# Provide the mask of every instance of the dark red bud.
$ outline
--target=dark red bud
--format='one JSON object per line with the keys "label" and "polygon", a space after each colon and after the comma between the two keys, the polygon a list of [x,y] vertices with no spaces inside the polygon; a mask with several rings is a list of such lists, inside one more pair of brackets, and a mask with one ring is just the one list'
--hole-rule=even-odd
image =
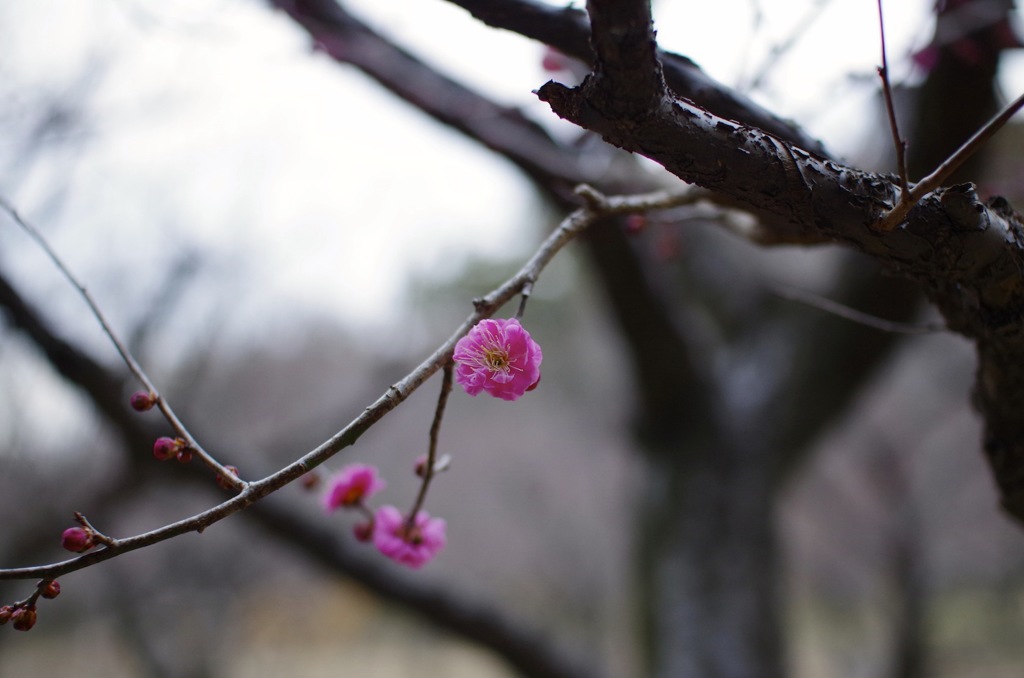
{"label": "dark red bud", "polygon": [[35,606],[20,608],[13,613],[11,618],[14,628],[19,631],[28,631],[35,625],[37,616]]}
{"label": "dark red bud", "polygon": [[58,581],[52,580],[45,585],[39,594],[44,598],[49,599],[55,599],[61,592],[61,587]]}
{"label": "dark red bud", "polygon": [[0,608],[0,626],[5,625],[11,618],[15,610],[11,605],[5,605]]}
{"label": "dark red bud", "polygon": [[191,449],[187,447],[182,447],[176,454],[177,461],[181,463],[187,463],[191,461],[193,454]]}
{"label": "dark red bud", "polygon": [[147,391],[136,391],[130,398],[131,407],[138,412],[144,412],[152,409],[156,402],[155,396],[151,393]]}

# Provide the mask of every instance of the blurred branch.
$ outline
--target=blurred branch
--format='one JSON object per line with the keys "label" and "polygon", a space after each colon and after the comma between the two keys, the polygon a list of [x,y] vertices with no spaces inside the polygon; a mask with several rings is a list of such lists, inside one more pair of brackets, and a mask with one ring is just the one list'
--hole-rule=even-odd
{"label": "blurred branch", "polygon": [[[812,138],[791,122],[780,118],[744,96],[710,78],[691,59],[658,49],[657,56],[663,67],[666,82],[676,95],[689,99],[720,117],[737,121],[759,128],[821,157],[829,157],[829,153],[820,142]],[[594,54],[590,46],[590,27],[585,13],[579,10],[545,5],[535,0],[447,0],[470,12],[475,18],[492,27],[510,30],[552,46],[566,54],[594,66]]]}
{"label": "blurred branch", "polygon": [[161,395],[120,337],[107,320],[101,309],[87,289],[68,268],[39,230],[22,218],[6,199],[0,196],[0,208],[10,216],[41,248],[60,272],[83,299],[130,371],[155,399],[155,403],[175,432],[185,440],[192,452],[198,455],[202,462],[217,473],[222,482],[236,489],[243,489],[245,484],[223,466],[199,444],[178,417],[169,404]]}
{"label": "blurred branch", "polygon": [[[565,207],[570,202],[565,188],[587,178],[588,157],[580,147],[559,143],[517,112],[509,112],[476,92],[435,71],[355,19],[334,0],[273,0],[274,5],[284,10],[321,44],[333,46],[328,52],[337,61],[354,65],[376,79],[382,86],[440,122],[459,131],[517,165],[543,193]],[[628,346],[638,377],[639,406],[636,411],[637,427],[643,435],[665,440],[678,434],[690,419],[678,416],[680,411],[702,412],[706,407],[698,394],[704,387],[689,363],[690,350],[684,333],[672,321],[663,299],[645,271],[647,264],[614,220],[603,220],[592,227],[584,242],[612,310],[628,341]],[[555,10],[540,4],[511,2],[496,14],[512,19],[527,17],[525,23],[541,31],[554,27],[548,38],[559,33],[574,10]],[[650,189],[652,181],[634,170],[627,176],[601,176],[597,187],[607,192],[636,192]],[[590,29],[565,33],[566,40],[578,35],[586,47]],[[680,410],[681,404],[699,405],[696,409]],[[707,193],[694,193],[694,199],[712,197]],[[663,356],[674,356],[670,363]],[[599,152],[608,150],[602,143]]]}
{"label": "blurred branch", "polygon": [[[260,501],[240,514],[264,529],[276,538],[312,558],[331,571],[347,576],[377,594],[384,600],[418,613],[429,622],[494,651],[512,666],[527,675],[554,678],[583,678],[595,674],[577,668],[551,649],[545,639],[527,632],[495,610],[469,600],[462,594],[426,586],[392,575],[378,562],[356,556],[341,543],[336,532],[294,510]],[[40,350],[54,369],[87,395],[103,416],[123,438],[133,481],[128,489],[145,487],[138,477],[149,478],[156,476],[153,464],[146,465],[133,451],[150,443],[159,432],[124,406],[120,379],[117,375],[57,335],[9,283],[4,276],[0,275],[0,304],[11,323],[22,331]],[[162,478],[185,475],[194,482],[208,488],[210,479],[191,466],[175,464],[169,476],[167,466],[159,466]],[[114,488],[110,496],[116,496],[120,489]]]}
{"label": "blurred branch", "polygon": [[[402,380],[389,388],[386,393],[341,431],[299,460],[262,480],[248,484],[240,494],[202,513],[133,537],[104,539],[104,547],[69,560],[48,565],[0,570],[0,580],[36,578],[47,580],[192,531],[201,532],[210,525],[248,507],[307,472],[357,440],[360,435],[402,402],[436,371],[450,360],[454,344],[480,320],[491,315],[528,285],[532,285],[546,266],[565,245],[597,219],[613,215],[673,206],[693,200],[691,193],[671,194],[662,192],[645,196],[608,198],[582,185],[577,191],[585,204],[567,217],[520,270],[502,285],[484,297],[474,301],[475,310],[456,332],[425,361]],[[118,380],[78,350],[65,350],[57,354],[44,348],[48,358],[66,375],[88,374],[90,378],[80,381],[72,379],[95,397],[112,398],[110,402],[120,401],[119,390],[110,387]],[[26,329],[40,346],[69,346],[47,328],[10,285],[4,284],[0,298],[16,326]],[[449,627],[466,616],[457,605],[442,606],[437,597],[421,596],[416,603],[443,617],[439,622]],[[475,638],[483,638],[479,620],[473,618],[463,630],[475,629]],[[137,433],[137,425],[122,417],[116,417],[115,424],[127,426]],[[531,675],[578,675],[573,673],[545,673],[531,670]],[[517,666],[525,659],[505,656]],[[499,633],[497,639],[508,642],[508,635]],[[532,662],[537,655],[528,653],[525,658]],[[403,599],[404,604],[412,605],[411,600]]]}
{"label": "blurred branch", "polygon": [[315,45],[336,60],[359,68],[389,91],[440,122],[453,128],[493,150],[515,164],[546,191],[555,193],[563,204],[571,200],[572,187],[587,180],[576,162],[578,151],[557,142],[541,127],[527,118],[518,110],[498,105],[428,66],[411,54],[380,35],[333,0],[270,0],[271,4],[284,12],[309,33]]}
{"label": "blurred branch", "polygon": [[873,228],[897,206],[900,191],[889,175],[874,174],[817,158],[782,140],[720,118],[686,100],[664,97],[643,114],[619,118],[615,102],[590,78],[574,90],[551,82],[537,92],[557,114],[599,134],[609,142],[652,159],[682,179],[732,197],[758,214],[770,216],[776,242],[840,243],[870,255],[884,265],[919,282],[946,319],[949,328],[976,341],[980,365],[974,400],[986,420],[985,449],[1000,487],[1004,508],[1024,523],[1024,421],[1015,405],[1024,399],[1024,287],[1024,221],[1004,200],[983,204],[970,184],[936,190],[921,199],[899,228],[884,233]]}

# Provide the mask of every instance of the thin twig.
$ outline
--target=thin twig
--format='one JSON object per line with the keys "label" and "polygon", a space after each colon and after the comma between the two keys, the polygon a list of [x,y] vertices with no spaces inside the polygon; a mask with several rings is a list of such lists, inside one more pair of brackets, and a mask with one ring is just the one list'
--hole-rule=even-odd
{"label": "thin twig", "polygon": [[155,403],[176,433],[186,441],[190,449],[210,468],[236,490],[244,489],[246,483],[224,467],[198,443],[156,388],[153,383],[108,321],[90,292],[69,269],[40,231],[20,216],[17,210],[4,198],[0,195],[0,207],[37,243],[67,280],[75,288],[86,303],[130,371],[149,392],[155,396]]}
{"label": "thin twig", "polygon": [[942,332],[947,329],[943,324],[933,323],[923,325],[915,325],[886,320],[860,311],[835,301],[810,292],[787,287],[775,287],[771,291],[779,297],[804,304],[853,322],[887,332],[902,334],[915,335]]}
{"label": "thin twig", "polygon": [[877,70],[882,82],[883,94],[896,155],[896,159],[901,191],[901,196],[907,195],[910,189],[906,156],[906,142],[902,137],[899,131],[889,75],[887,56],[882,0],[877,0],[881,46],[881,52],[882,66]]}
{"label": "thin twig", "polygon": [[422,507],[426,497],[428,489],[435,472],[439,434],[448,398],[452,390],[453,384],[453,362],[449,360],[444,366],[442,383],[434,416],[429,432],[429,443],[427,459],[423,472],[422,483],[415,502],[408,516],[408,529],[412,530],[416,524],[416,516]]}
{"label": "thin twig", "polygon": [[0,569],[0,580],[35,578],[54,578],[190,532],[201,532],[211,525],[243,509],[285,486],[326,461],[343,449],[354,444],[362,434],[405,400],[423,383],[450,360],[456,342],[481,320],[490,316],[520,292],[528,281],[534,281],[560,250],[595,221],[607,216],[674,207],[694,202],[696,196],[690,191],[672,193],[663,191],[645,195],[624,197],[606,197],[589,187],[581,186],[577,191],[586,203],[565,218],[517,273],[484,297],[474,301],[474,310],[445,342],[403,379],[388,388],[386,392],[341,430],[299,459],[261,480],[248,483],[239,494],[220,504],[198,514],[132,537],[111,540],[107,547],[61,562],[32,567]]}
{"label": "thin twig", "polygon": [[889,232],[901,223],[909,212],[924,196],[938,188],[967,160],[973,155],[1024,106],[1024,93],[995,116],[966,141],[931,173],[915,184],[909,194],[904,194],[897,205],[873,227],[876,231]]}

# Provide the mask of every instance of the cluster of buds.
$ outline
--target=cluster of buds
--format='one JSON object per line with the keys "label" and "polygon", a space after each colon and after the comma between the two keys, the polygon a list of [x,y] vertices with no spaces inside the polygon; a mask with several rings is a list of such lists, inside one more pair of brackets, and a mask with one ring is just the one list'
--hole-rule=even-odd
{"label": "cluster of buds", "polygon": [[11,621],[14,629],[20,631],[28,631],[36,624],[37,614],[35,605],[21,605],[17,606],[5,605],[0,608],[0,625],[4,625]]}

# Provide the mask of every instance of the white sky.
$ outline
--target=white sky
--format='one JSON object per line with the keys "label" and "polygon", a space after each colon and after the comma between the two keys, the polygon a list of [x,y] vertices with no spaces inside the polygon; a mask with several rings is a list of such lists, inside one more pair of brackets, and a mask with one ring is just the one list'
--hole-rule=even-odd
{"label": "white sky", "polygon": [[[238,311],[247,323],[259,318],[269,298],[324,311],[348,322],[376,324],[390,318],[410,273],[452,275],[467,256],[523,256],[535,243],[540,230],[530,191],[514,170],[394,100],[355,71],[311,52],[306,34],[256,0],[75,0],[8,0],[0,10],[0,40],[6,41],[0,75],[27,98],[40,87],[67,90],[94,64],[91,85],[78,88],[89,104],[84,123],[92,137],[1,179],[0,190],[55,238],[56,244],[118,319],[118,307],[142,304],[159,278],[150,274],[185,244],[214,252],[217,264],[238,274]],[[867,84],[847,87],[850,74],[871,77],[879,56],[875,0],[832,0],[754,96],[784,116],[799,120],[841,155],[853,150],[873,88]],[[483,27],[443,0],[352,0],[350,8],[442,68],[504,102],[524,107],[539,119],[558,124],[530,92],[548,78],[539,67],[541,47],[516,36]],[[659,39],[666,48],[688,55],[725,83],[744,82],[815,4],[812,0],[687,2],[662,0],[655,5]],[[899,0],[886,6],[891,67],[897,78],[907,76],[907,55],[929,36],[928,0]],[[40,260],[21,253],[10,263],[27,275],[38,270]],[[20,142],[0,139],[0,168]],[[56,187],[68,190],[58,211],[47,210]],[[41,282],[46,294],[60,295],[61,282]],[[0,246],[16,240],[5,223],[0,230]]]}

